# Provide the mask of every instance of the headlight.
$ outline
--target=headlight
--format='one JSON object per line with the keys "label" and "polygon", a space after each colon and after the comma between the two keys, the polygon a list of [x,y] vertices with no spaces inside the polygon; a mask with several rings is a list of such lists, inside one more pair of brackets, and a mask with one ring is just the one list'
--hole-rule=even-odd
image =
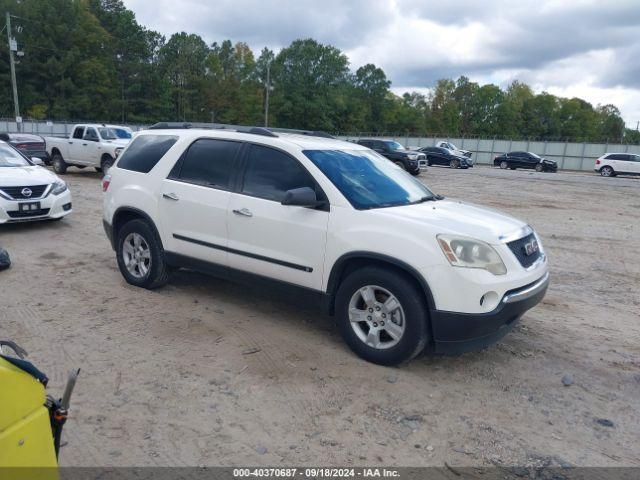
{"label": "headlight", "polygon": [[485,242],[466,237],[460,237],[441,234],[437,236],[438,242],[445,256],[452,266],[484,269],[496,275],[501,275],[506,274],[507,270],[501,258],[494,248]]}
{"label": "headlight", "polygon": [[67,190],[67,186],[65,182],[61,180],[58,180],[60,181],[56,181],[53,185],[52,192],[53,195],[58,195],[62,193]]}
{"label": "headlight", "polygon": [[418,155],[416,154],[408,154],[407,157],[409,160],[416,160],[418,159]]}

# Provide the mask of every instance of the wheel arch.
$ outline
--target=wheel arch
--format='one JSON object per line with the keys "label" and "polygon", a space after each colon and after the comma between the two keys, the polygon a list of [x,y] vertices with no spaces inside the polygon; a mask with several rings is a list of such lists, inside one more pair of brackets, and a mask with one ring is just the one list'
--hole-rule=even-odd
{"label": "wheel arch", "polygon": [[51,153],[52,158],[55,154],[59,155],[63,158],[62,154],[59,149],[60,148],[54,147],[53,146]]}
{"label": "wheel arch", "polygon": [[379,266],[392,269],[405,275],[412,279],[420,288],[429,311],[435,309],[435,304],[432,293],[426,281],[415,268],[401,260],[386,255],[373,252],[363,251],[356,251],[342,255],[334,264],[329,275],[326,292],[329,300],[328,309],[329,313],[333,315],[335,308],[335,296],[341,282],[348,274],[357,269],[366,266]]}
{"label": "wheel arch", "polygon": [[148,214],[134,207],[120,207],[114,213],[112,222],[113,240],[113,247],[115,251],[119,229],[129,221],[136,219],[141,219],[146,221],[151,227],[160,243],[162,250],[164,250],[162,239],[155,223]]}

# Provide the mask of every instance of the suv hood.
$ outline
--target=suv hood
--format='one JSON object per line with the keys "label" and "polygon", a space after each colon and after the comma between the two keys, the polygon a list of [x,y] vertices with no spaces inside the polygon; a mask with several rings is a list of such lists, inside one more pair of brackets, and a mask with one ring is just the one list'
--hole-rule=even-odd
{"label": "suv hood", "polygon": [[57,176],[46,169],[39,166],[29,166],[27,167],[0,167],[0,187],[9,187],[51,184],[58,180]]}
{"label": "suv hood", "polygon": [[501,237],[518,232],[525,227],[526,223],[498,211],[476,205],[454,200],[446,200],[430,201],[418,204],[371,210],[374,214],[385,217],[385,221],[392,222],[400,220],[411,223],[418,227],[423,226],[428,227],[430,232],[434,235],[442,233],[471,237],[493,245],[503,243]]}

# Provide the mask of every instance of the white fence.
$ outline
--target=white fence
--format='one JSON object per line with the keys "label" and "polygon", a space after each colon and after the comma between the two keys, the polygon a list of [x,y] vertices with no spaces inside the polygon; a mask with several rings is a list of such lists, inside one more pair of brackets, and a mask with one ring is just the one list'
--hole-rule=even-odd
{"label": "white fence", "polygon": [[[606,153],[631,153],[640,154],[640,145],[601,143],[578,143],[551,141],[508,140],[468,138],[425,137],[403,137],[386,137],[397,141],[403,144],[408,148],[418,148],[428,146],[434,146],[438,141],[447,140],[461,149],[472,151],[475,162],[481,164],[492,164],[495,155],[513,151],[529,151],[550,159],[556,160],[560,169],[575,170],[593,170],[595,159]],[[66,122],[39,122],[27,121],[22,123],[19,130],[18,125],[15,121],[0,119],[0,132],[15,132],[32,133],[47,136],[68,136],[73,127],[74,123]],[[357,140],[364,137],[357,135],[343,135],[339,137],[348,140]],[[142,125],[128,125],[132,130],[137,131],[146,127]]]}
{"label": "white fence", "polygon": [[[54,136],[67,137],[71,132],[74,125],[78,123],[102,123],[100,122],[78,122],[74,123],[68,122],[41,122],[27,121],[23,122],[19,125],[14,121],[4,119],[0,119],[0,132],[6,132],[13,133],[17,132],[33,134],[37,134],[43,136]],[[143,126],[139,125],[134,125],[126,124],[134,131],[142,130]]]}
{"label": "white fence", "polygon": [[[457,148],[472,151],[475,162],[481,164],[493,164],[494,155],[515,151],[528,151],[558,162],[559,169],[576,170],[593,170],[595,159],[606,153],[631,153],[640,154],[640,145],[601,143],[579,143],[548,141],[510,140],[466,138],[428,137],[383,137],[398,141],[408,148],[414,149],[427,146],[433,146],[439,141],[445,140],[454,144]],[[357,140],[362,137],[354,135],[340,137],[349,140]]]}

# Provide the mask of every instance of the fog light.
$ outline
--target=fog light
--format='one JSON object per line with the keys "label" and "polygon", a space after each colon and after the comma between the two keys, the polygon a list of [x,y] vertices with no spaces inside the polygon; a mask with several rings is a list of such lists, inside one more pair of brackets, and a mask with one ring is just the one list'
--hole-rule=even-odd
{"label": "fog light", "polygon": [[497,293],[493,291],[490,291],[481,296],[480,301],[479,300],[480,305],[484,311],[490,311],[496,308],[499,302],[499,298]]}
{"label": "fog light", "polygon": [[68,211],[71,210],[72,206],[72,203],[66,203],[68,204],[64,204],[62,208],[63,208],[64,211]]}

